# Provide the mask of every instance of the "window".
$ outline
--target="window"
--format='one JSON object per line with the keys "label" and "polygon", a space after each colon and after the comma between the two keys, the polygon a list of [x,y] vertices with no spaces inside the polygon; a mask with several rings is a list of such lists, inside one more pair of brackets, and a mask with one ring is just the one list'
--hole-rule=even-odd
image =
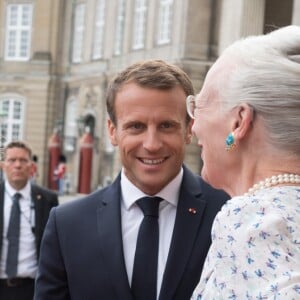
{"label": "window", "polygon": [[67,102],[66,112],[65,123],[65,136],[77,137],[77,125],[76,121],[77,115],[77,101],[75,97],[71,97]]}
{"label": "window", "polygon": [[133,38],[133,49],[140,49],[144,48],[144,43],[146,28],[147,7],[147,1],[145,0],[136,0],[135,3],[134,19]]}
{"label": "window", "polygon": [[95,19],[94,38],[93,55],[93,59],[97,59],[102,57],[103,53],[104,34],[105,18],[105,13],[106,1],[104,0],[98,0],[97,2]]}
{"label": "window", "polygon": [[158,27],[157,42],[159,44],[165,44],[170,42],[171,38],[172,16],[173,18],[173,0],[160,0],[159,13]]}
{"label": "window", "polygon": [[4,139],[5,144],[13,140],[19,140],[23,138],[22,128],[23,128],[24,101],[25,100],[17,96],[4,96],[0,98],[0,110],[1,114],[0,119],[1,143]]}
{"label": "window", "polygon": [[114,54],[116,55],[120,55],[122,52],[123,41],[124,37],[125,19],[125,0],[118,0],[118,10],[117,17],[116,30],[114,48]]}
{"label": "window", "polygon": [[6,16],[6,27],[5,54],[5,60],[25,61],[29,60],[30,54],[31,33],[32,29],[32,14],[33,8],[32,4],[11,4],[7,5]]}
{"label": "window", "polygon": [[75,13],[73,39],[72,60],[72,62],[77,63],[81,62],[82,58],[83,48],[83,43],[85,24],[85,4],[78,4],[75,9]]}
{"label": "window", "polygon": [[77,117],[78,103],[76,98],[75,97],[71,97],[67,102],[66,109],[65,121],[64,138],[64,150],[67,152],[73,152],[75,149],[75,145],[77,134]]}

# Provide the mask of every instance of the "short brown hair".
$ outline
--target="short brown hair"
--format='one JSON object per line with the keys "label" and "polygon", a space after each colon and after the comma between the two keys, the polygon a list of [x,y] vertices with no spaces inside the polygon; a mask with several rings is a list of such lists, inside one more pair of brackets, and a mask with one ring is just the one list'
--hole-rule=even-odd
{"label": "short brown hair", "polygon": [[30,158],[31,160],[32,155],[32,151],[30,147],[24,142],[20,141],[13,141],[11,142],[5,146],[3,153],[4,153],[4,160],[6,157],[6,153],[8,149],[15,148],[21,148],[27,151]]}
{"label": "short brown hair", "polygon": [[[147,60],[145,61],[137,62],[128,67],[116,75],[109,84],[107,89],[106,98],[107,111],[111,120],[115,125],[117,121],[115,114],[115,101],[116,95],[123,85],[132,82],[136,83],[142,87],[146,87],[151,88],[165,90],[171,89],[177,86],[181,86],[187,96],[194,94],[194,90],[191,81],[186,73],[178,67],[160,60]],[[187,121],[191,120],[190,119],[187,114]]]}

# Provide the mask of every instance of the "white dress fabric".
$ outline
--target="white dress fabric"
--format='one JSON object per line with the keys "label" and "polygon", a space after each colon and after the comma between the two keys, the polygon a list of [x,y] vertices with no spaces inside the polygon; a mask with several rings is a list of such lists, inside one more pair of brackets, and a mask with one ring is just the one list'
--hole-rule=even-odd
{"label": "white dress fabric", "polygon": [[216,217],[212,229],[212,244],[207,257],[200,281],[192,296],[192,300],[247,299],[256,300],[269,299],[300,300],[300,186],[281,186],[261,190],[252,195],[234,197],[226,203]]}

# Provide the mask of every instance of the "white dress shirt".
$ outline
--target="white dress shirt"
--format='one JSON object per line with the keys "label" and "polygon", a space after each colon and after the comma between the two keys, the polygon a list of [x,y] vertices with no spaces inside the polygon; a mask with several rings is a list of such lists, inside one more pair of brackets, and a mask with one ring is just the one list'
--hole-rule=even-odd
{"label": "white dress shirt", "polygon": [[[131,283],[133,270],[134,258],[139,228],[144,216],[142,210],[134,203],[143,196],[150,196],[145,194],[130,182],[122,169],[121,180],[121,187],[122,193],[121,210],[122,226],[123,246],[125,262],[129,283]],[[157,288],[157,298],[158,298],[161,287],[164,272],[169,252],[170,244],[173,232],[179,195],[183,174],[183,170],[182,168],[178,175],[162,190],[154,196],[159,196],[165,200],[160,203],[159,212],[159,244],[158,265]]]}
{"label": "white dress shirt", "polygon": [[36,250],[35,237],[32,231],[32,227],[34,227],[34,222],[35,218],[34,211],[31,198],[31,186],[29,180],[26,186],[21,190],[17,191],[11,187],[7,180],[5,183],[4,210],[3,234],[2,239],[2,256],[0,262],[0,278],[7,278],[7,275],[5,271],[6,267],[6,263],[8,247],[8,241],[6,237],[9,223],[11,209],[12,205],[13,197],[17,192],[23,196],[19,199],[21,213],[20,220],[20,238],[19,245],[18,264],[17,277],[29,277],[34,278],[36,274],[37,268],[37,255]]}

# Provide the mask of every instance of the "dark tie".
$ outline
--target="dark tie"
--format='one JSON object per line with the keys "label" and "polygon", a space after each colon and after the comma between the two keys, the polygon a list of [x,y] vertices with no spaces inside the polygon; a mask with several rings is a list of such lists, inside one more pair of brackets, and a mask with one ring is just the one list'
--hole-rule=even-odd
{"label": "dark tie", "polygon": [[134,296],[135,300],[156,300],[157,278],[158,250],[159,238],[158,215],[159,204],[162,199],[158,197],[145,197],[140,199],[136,202],[145,215],[139,229],[135,254],[131,288]]}
{"label": "dark tie", "polygon": [[20,209],[19,200],[21,197],[21,193],[17,193],[13,196],[12,201],[13,199],[13,204],[11,210],[9,225],[7,233],[8,244],[8,248],[6,266],[6,271],[8,278],[11,278],[16,277],[17,273],[18,259],[19,246],[20,224]]}

